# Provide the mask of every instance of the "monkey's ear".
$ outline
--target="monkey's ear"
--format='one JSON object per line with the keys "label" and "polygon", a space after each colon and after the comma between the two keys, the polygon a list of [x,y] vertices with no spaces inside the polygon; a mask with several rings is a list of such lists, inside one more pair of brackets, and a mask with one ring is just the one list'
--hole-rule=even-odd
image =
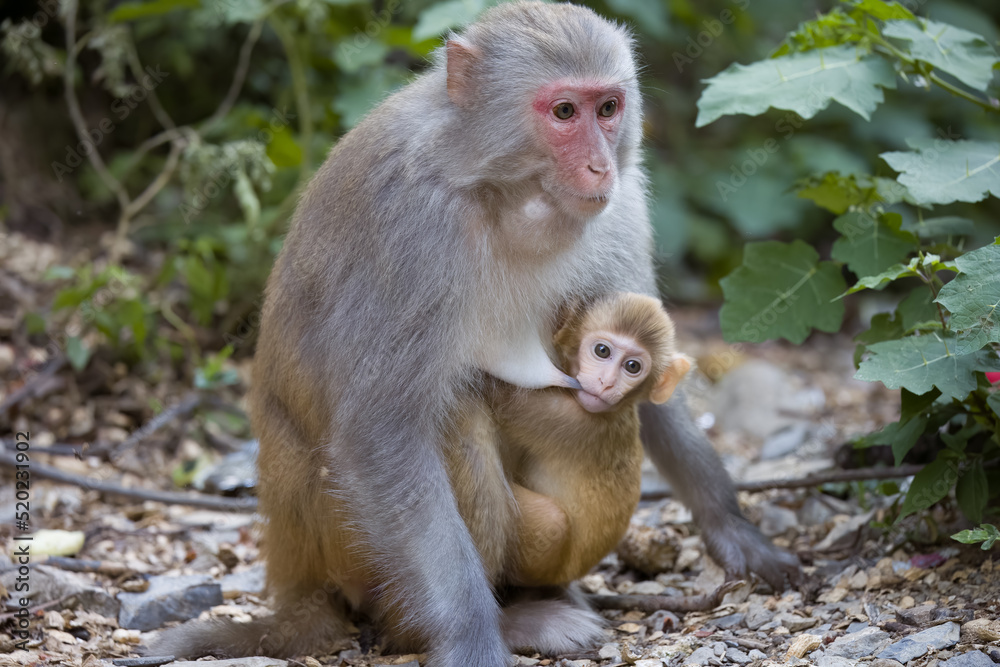
{"label": "monkey's ear", "polygon": [[477,87],[475,81],[475,68],[481,56],[481,51],[475,47],[454,39],[446,42],[447,66],[447,93],[452,102],[458,106],[463,108],[473,105],[477,96]]}
{"label": "monkey's ear", "polygon": [[688,373],[692,366],[692,362],[691,358],[683,354],[674,354],[671,359],[669,365],[657,381],[652,390],[650,396],[650,401],[656,404],[661,404],[669,399],[684,376]]}

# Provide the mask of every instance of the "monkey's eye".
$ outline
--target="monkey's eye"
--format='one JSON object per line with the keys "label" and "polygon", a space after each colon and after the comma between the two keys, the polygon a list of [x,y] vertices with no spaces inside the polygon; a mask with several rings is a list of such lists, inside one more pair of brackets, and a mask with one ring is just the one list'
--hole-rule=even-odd
{"label": "monkey's eye", "polygon": [[598,110],[599,115],[603,117],[610,117],[614,115],[617,109],[617,101],[612,99],[605,102],[603,106]]}
{"label": "monkey's eye", "polygon": [[565,120],[573,116],[575,110],[572,104],[567,102],[565,102],[555,106],[552,111],[556,117],[560,119]]}
{"label": "monkey's eye", "polygon": [[640,362],[633,359],[631,359],[625,362],[624,367],[627,372],[633,375],[638,374],[642,370],[642,366]]}
{"label": "monkey's eye", "polygon": [[605,359],[609,357],[611,353],[609,346],[603,343],[597,343],[593,349],[596,356],[600,358]]}

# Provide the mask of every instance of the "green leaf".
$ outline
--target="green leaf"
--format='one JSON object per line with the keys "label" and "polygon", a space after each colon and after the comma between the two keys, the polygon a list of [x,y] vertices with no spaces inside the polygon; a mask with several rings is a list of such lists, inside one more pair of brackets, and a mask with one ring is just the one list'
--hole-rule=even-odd
{"label": "green leaf", "polygon": [[490,6],[497,4],[496,0],[449,0],[431,6],[422,11],[413,30],[413,40],[417,42],[444,34],[451,29],[461,27],[475,20],[480,13]]}
{"label": "green leaf", "polygon": [[868,330],[862,332],[855,336],[854,341],[862,344],[867,345],[888,340],[893,340],[901,338],[905,332],[898,318],[894,318],[888,313],[878,313],[873,316]]}
{"label": "green leaf", "polygon": [[903,339],[875,343],[868,347],[869,355],[861,364],[855,376],[859,380],[882,382],[889,389],[905,388],[916,394],[924,394],[936,387],[941,391],[943,396],[962,400],[977,387],[976,372],[1000,370],[1000,361],[992,351],[981,350],[971,354],[956,354],[957,337],[951,332],[932,332],[927,334],[909,336]]}
{"label": "green leaf", "polygon": [[987,403],[997,416],[1000,417],[1000,393],[996,392],[992,392],[987,398]]}
{"label": "green leaf", "polygon": [[957,272],[957,267],[951,263],[941,262],[939,256],[928,253],[921,256],[913,257],[907,265],[896,264],[876,275],[863,277],[841,296],[845,296],[866,289],[873,289],[880,290],[892,282],[901,278],[918,276],[918,271],[928,274],[946,270]]}
{"label": "green leaf", "polygon": [[956,488],[956,499],[963,514],[973,523],[981,523],[983,512],[987,505],[989,490],[982,459],[977,457],[970,460],[970,466],[963,473],[959,479]]}
{"label": "green leaf", "polygon": [[992,68],[999,62],[996,51],[982,36],[948,24],[920,18],[916,20],[895,20],[886,22],[883,28],[883,34],[888,37],[908,41],[911,56],[953,76],[967,86],[985,92],[993,77]]}
{"label": "green leaf", "polygon": [[838,215],[843,214],[852,207],[860,203],[864,198],[864,194],[854,181],[853,177],[843,177],[836,173],[832,172],[823,175],[822,179],[817,182],[812,182],[797,189],[799,197],[811,200],[819,206]]}
{"label": "green leaf", "polygon": [[860,276],[868,276],[877,275],[895,264],[903,262],[909,254],[919,249],[919,241],[915,235],[900,230],[902,219],[900,215],[893,213],[886,213],[877,218],[865,212],[852,212],[841,216],[834,221],[833,225],[843,236],[834,243],[831,254],[832,258],[846,263],[851,271]]}
{"label": "green leaf", "polygon": [[883,21],[893,19],[913,19],[915,17],[908,9],[896,2],[885,2],[882,0],[863,0],[854,5],[859,9],[871,15],[875,18]]}
{"label": "green leaf", "polygon": [[901,389],[901,412],[900,421],[907,421],[914,418],[923,416],[926,417],[929,409],[941,395],[940,391],[936,389],[924,394],[915,394],[905,389]]}
{"label": "green leaf", "polygon": [[839,267],[831,262],[820,262],[818,253],[803,241],[797,240],[789,244],[771,241],[746,244],[742,265],[720,282],[726,300],[719,315],[726,341],[742,341],[759,342],[767,339],[783,337],[796,344],[801,343],[813,328],[828,332],[839,331],[845,310],[842,301],[833,301],[846,287]]}
{"label": "green leaf", "polygon": [[66,339],[65,351],[66,357],[77,372],[83,371],[86,367],[92,354],[91,350],[86,347],[81,339],[75,336],[71,336]]}
{"label": "green leaf", "polygon": [[887,61],[879,57],[860,55],[857,47],[845,45],[792,54],[762,61],[746,66],[736,63],[706,82],[708,86],[699,99],[696,126],[702,127],[725,115],[740,114],[759,115],[771,107],[793,111],[808,120],[835,100],[866,119],[884,99],[882,88],[895,88],[895,73]]}
{"label": "green leaf", "polygon": [[898,317],[892,316],[888,313],[877,313],[872,318],[869,328],[855,336],[853,340],[858,344],[855,349],[853,361],[856,367],[860,365],[867,346],[873,343],[901,338],[905,333]]}
{"label": "green leaf", "polygon": [[117,5],[108,15],[108,21],[113,23],[130,21],[135,19],[156,16],[183,9],[195,9],[201,6],[200,0],[153,0],[148,2],[125,2]]}
{"label": "green leaf", "polygon": [[970,141],[950,141],[939,138],[935,140],[927,139],[907,142],[917,150],[906,152],[888,152],[879,154],[893,169],[900,173],[899,182],[908,188],[915,202],[920,205],[929,204],[948,204],[956,201],[977,202],[985,199],[988,193],[1000,198],[1000,142]]}
{"label": "green leaf", "polygon": [[904,225],[904,229],[914,233],[923,239],[928,239],[951,236],[966,236],[972,234],[975,228],[975,224],[971,219],[954,216],[941,216],[943,217],[932,218],[910,222]]}
{"label": "green leaf", "polygon": [[958,467],[954,459],[943,454],[938,455],[937,459],[926,466],[915,475],[904,501],[899,515],[896,520],[896,524],[905,517],[915,512],[925,510],[944,498],[955,484],[958,478]]}
{"label": "green leaf", "polygon": [[980,528],[976,529],[965,530],[951,536],[954,540],[967,544],[972,544],[982,542],[982,549],[987,550],[991,548],[996,541],[1000,540],[1000,531],[994,526],[990,524],[981,524]]}
{"label": "green leaf", "polygon": [[303,155],[302,149],[295,140],[288,126],[282,126],[273,132],[272,140],[267,145],[266,152],[268,157],[276,167],[283,168],[297,167],[301,164]]}
{"label": "green leaf", "polygon": [[940,290],[936,301],[946,308],[951,314],[949,325],[952,330],[960,333],[961,350],[975,351],[991,343],[1000,343],[1000,314],[997,309],[1000,304],[1000,246],[993,244],[970,252],[957,258],[956,263],[960,273]]}
{"label": "green leaf", "polygon": [[913,289],[908,296],[902,300],[897,307],[896,312],[901,322],[904,332],[912,332],[917,326],[933,321],[940,325],[938,310],[934,303],[934,296],[929,288]]}
{"label": "green leaf", "polygon": [[335,52],[334,59],[340,69],[345,72],[354,73],[365,66],[382,64],[390,51],[390,46],[374,39],[363,41],[352,38],[343,40]]}

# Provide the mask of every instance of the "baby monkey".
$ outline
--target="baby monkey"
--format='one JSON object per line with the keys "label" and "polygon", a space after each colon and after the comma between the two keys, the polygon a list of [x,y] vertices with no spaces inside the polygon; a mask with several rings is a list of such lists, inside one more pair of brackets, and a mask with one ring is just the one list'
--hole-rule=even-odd
{"label": "baby monkey", "polygon": [[580,389],[551,388],[521,391],[504,384],[492,401],[503,446],[504,464],[519,510],[515,555],[507,570],[507,582],[523,586],[564,585],[584,575],[618,544],[623,536],[640,497],[641,464],[643,460],[638,405],[645,400],[663,404],[692,366],[690,358],[676,351],[674,326],[659,300],[633,293],[612,293],[587,306],[568,306],[553,340],[561,367],[581,385]]}

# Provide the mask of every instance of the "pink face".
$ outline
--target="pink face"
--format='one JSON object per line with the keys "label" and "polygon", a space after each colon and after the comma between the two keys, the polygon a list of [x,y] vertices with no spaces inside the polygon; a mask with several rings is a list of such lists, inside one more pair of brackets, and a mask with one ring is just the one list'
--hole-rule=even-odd
{"label": "pink face", "polygon": [[577,400],[588,412],[603,412],[611,409],[648,377],[651,366],[651,358],[647,350],[630,337],[606,332],[593,332],[583,337],[578,354],[579,369],[577,379],[583,388],[577,391]]}
{"label": "pink face", "polygon": [[556,165],[555,178],[560,197],[582,212],[596,213],[605,207],[617,177],[615,152],[619,128],[626,104],[624,88],[613,84],[565,79],[544,86],[536,93],[533,103],[537,128],[544,142],[550,149]]}

